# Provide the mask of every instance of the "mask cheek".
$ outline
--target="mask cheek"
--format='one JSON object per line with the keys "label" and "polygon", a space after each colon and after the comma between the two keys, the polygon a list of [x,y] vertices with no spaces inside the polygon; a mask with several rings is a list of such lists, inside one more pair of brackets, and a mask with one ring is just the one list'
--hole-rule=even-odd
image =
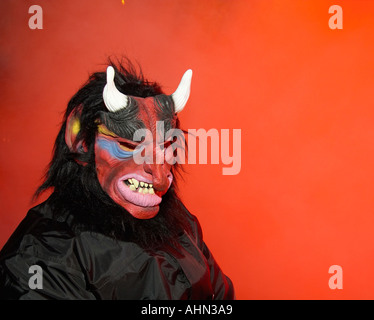
{"label": "mask cheek", "polygon": [[126,201],[121,197],[121,193],[118,186],[119,182],[120,175],[118,172],[119,168],[104,167],[100,167],[98,168],[97,169],[97,174],[99,182],[101,187],[108,196],[115,202],[126,209]]}
{"label": "mask cheek", "polygon": [[95,153],[96,171],[98,179],[102,189],[109,195],[112,200],[124,207],[123,200],[120,195],[121,193],[118,186],[119,180],[126,172],[128,169],[129,171],[128,161],[115,158],[107,149],[101,149],[98,145],[95,148]]}
{"label": "mask cheek", "polygon": [[118,165],[117,161],[112,157],[107,150],[102,149],[98,147],[95,147],[95,160],[97,176],[101,186],[107,193],[111,185],[115,183],[113,180],[115,179],[115,175],[116,169]]}
{"label": "mask cheek", "polygon": [[98,179],[102,189],[111,197],[112,197],[113,191],[114,190],[112,190],[115,185],[114,178],[113,180],[113,176],[111,173],[108,169],[108,167],[104,166],[97,165],[97,169],[96,170]]}
{"label": "mask cheek", "polygon": [[95,158],[96,166],[104,168],[106,165],[106,167],[110,167],[114,165],[116,161],[108,151],[97,146],[95,148]]}

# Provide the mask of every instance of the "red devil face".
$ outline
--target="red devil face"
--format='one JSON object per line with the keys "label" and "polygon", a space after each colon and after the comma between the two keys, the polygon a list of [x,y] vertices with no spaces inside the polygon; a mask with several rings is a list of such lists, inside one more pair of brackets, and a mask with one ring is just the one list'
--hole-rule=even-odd
{"label": "red devil face", "polygon": [[[173,177],[168,159],[172,156],[169,146],[172,142],[159,131],[156,122],[162,120],[169,129],[175,127],[176,119],[176,112],[181,111],[187,101],[189,94],[189,88],[192,74],[189,70],[182,79],[181,83],[176,92],[171,96],[141,98],[127,96],[118,91],[114,84],[114,71],[109,67],[107,73],[107,83],[103,95],[105,104],[110,112],[106,113],[107,117],[101,121],[95,143],[95,157],[97,174],[99,182],[104,191],[118,204],[124,208],[133,216],[140,219],[151,219],[158,213],[162,197],[172,185]],[[147,133],[140,142],[130,136],[136,128],[145,129]],[[136,162],[136,155],[140,152],[146,154],[143,163]],[[165,161],[155,161],[161,158]]]}
{"label": "red devil face", "polygon": [[[131,97],[136,103],[139,111],[137,118],[145,125],[147,134],[141,142],[123,138],[112,132],[103,124],[99,125],[97,138],[95,144],[95,152],[96,166],[98,179],[104,191],[118,204],[123,207],[133,216],[140,219],[149,219],[155,216],[159,210],[159,205],[162,200],[162,196],[167,192],[173,180],[171,169],[171,165],[166,161],[162,161],[165,163],[157,163],[156,159],[162,158],[166,160],[171,156],[169,146],[171,140],[165,140],[156,129],[157,125],[151,121],[157,119],[157,115],[154,98],[148,98],[144,99]],[[135,157],[140,151],[149,156],[143,163],[139,164]]]}

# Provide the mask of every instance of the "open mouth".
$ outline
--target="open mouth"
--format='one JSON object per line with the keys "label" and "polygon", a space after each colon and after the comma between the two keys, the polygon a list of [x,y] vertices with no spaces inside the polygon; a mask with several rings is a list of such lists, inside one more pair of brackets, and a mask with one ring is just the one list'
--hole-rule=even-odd
{"label": "open mouth", "polygon": [[[118,180],[118,189],[124,199],[133,204],[143,207],[150,207],[159,205],[161,202],[163,193],[154,189],[152,183],[139,175],[127,175]],[[169,181],[169,186],[171,185],[172,179],[170,176]]]}
{"label": "open mouth", "polygon": [[155,190],[153,189],[153,185],[150,183],[149,183],[142,181],[138,181],[138,180],[134,178],[130,178],[128,179],[123,181],[129,188],[130,190],[135,191],[139,193],[148,194],[155,194]]}

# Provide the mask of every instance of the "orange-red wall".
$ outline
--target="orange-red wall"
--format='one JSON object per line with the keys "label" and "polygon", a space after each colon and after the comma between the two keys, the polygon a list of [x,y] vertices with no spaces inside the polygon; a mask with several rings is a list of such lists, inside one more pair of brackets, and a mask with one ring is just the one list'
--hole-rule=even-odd
{"label": "orange-red wall", "polygon": [[[24,1],[1,0],[0,5],[0,246],[4,244],[32,204],[31,198],[50,159],[52,147],[66,103],[92,71],[103,70],[107,56],[124,54],[138,61],[148,79],[159,81],[168,94],[174,91],[184,71],[191,67],[194,72],[190,102],[180,116],[184,129],[242,129],[242,162],[240,174],[234,176],[222,176],[223,164],[209,165],[189,165],[180,191],[187,206],[201,221],[206,241],[223,269],[233,279],[238,299],[341,299],[374,298],[374,201],[373,192],[374,170],[374,2],[361,0],[277,0],[203,0],[126,0],[124,6],[121,0],[74,0],[54,1],[46,0]],[[330,5],[339,4],[343,10],[343,30],[331,30],[328,25]],[[43,8],[43,30],[30,30],[28,9],[35,3]],[[336,264],[343,268],[343,290],[331,290],[328,285],[330,266]]]}

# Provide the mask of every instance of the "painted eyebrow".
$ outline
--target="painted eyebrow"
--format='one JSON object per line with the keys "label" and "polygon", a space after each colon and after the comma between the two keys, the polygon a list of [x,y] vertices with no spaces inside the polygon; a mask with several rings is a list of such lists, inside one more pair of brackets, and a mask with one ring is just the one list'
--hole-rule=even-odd
{"label": "painted eyebrow", "polygon": [[[118,142],[126,147],[133,148],[137,148],[135,147],[143,142],[143,141],[136,142],[134,141],[123,138],[117,135],[113,132],[108,129],[104,124],[100,124],[99,126],[98,124],[98,133],[118,139]],[[184,138],[183,134],[179,135],[174,135],[172,134],[168,136],[165,136],[165,141],[161,144],[166,145],[170,145],[176,142],[180,139],[181,135]]]}
{"label": "painted eyebrow", "polygon": [[100,133],[104,135],[109,136],[116,138],[118,138],[120,137],[108,129],[107,128],[105,125],[101,124],[98,127],[98,133]]}
{"label": "painted eyebrow", "polygon": [[112,137],[119,140],[117,141],[120,143],[127,144],[135,147],[140,143],[124,138],[121,137],[116,134],[108,129],[105,125],[101,124],[98,127],[98,133],[102,134],[106,136]]}

